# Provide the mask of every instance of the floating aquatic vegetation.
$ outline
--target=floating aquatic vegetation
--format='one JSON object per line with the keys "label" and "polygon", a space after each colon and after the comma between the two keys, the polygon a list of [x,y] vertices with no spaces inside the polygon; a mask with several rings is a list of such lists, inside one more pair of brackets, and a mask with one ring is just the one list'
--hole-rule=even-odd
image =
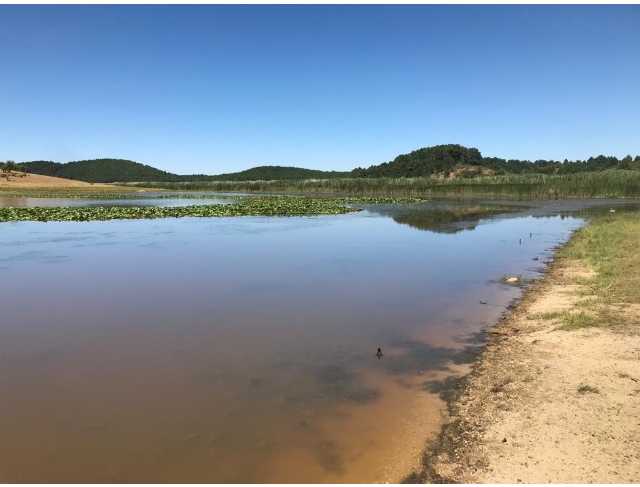
{"label": "floating aquatic vegetation", "polygon": [[269,216],[333,215],[359,211],[359,209],[341,206],[318,199],[294,197],[284,198],[250,198],[236,204],[222,205],[194,205],[178,207],[128,207],[124,206],[108,207],[18,207],[0,208],[0,222],[13,221],[98,221],[118,219],[142,219],[196,217]]}
{"label": "floating aquatic vegetation", "polygon": [[[158,190],[159,194],[149,189],[150,193],[133,191],[129,192],[109,191],[65,190],[41,190],[27,189],[4,191],[0,189],[0,197],[13,198],[96,199],[232,199],[237,200],[273,198],[296,198],[315,199],[311,197],[286,195],[250,195],[223,193],[190,193],[186,192],[174,193]],[[425,202],[425,198],[382,196],[348,196],[350,197],[318,198],[327,203],[340,204],[373,204]]]}
{"label": "floating aquatic vegetation", "polygon": [[325,200],[337,204],[371,204],[416,203],[428,201],[424,198],[406,197],[373,196],[352,196],[348,197],[329,198]]}
{"label": "floating aquatic vegetation", "polygon": [[[0,208],[0,222],[13,221],[97,221],[119,219],[142,219],[196,217],[270,216],[333,215],[361,211],[357,208],[342,206],[346,204],[397,203],[407,203],[425,201],[417,198],[384,197],[316,198],[297,196],[226,196],[240,202],[232,204],[194,205],[178,207],[132,206],[62,207],[16,207]],[[180,195],[179,197],[216,198],[212,195]],[[116,194],[105,193],[101,196],[115,198]],[[88,198],[96,198],[96,193],[84,194]],[[57,193],[59,197],[67,197],[67,193]],[[124,194],[122,198],[132,198],[132,195]],[[176,195],[162,197],[177,197]]]}

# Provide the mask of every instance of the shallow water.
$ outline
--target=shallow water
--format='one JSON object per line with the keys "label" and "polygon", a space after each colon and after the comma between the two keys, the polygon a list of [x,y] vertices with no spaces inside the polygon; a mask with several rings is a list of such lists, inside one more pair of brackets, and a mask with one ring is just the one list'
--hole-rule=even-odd
{"label": "shallow water", "polygon": [[237,202],[237,200],[216,198],[204,199],[155,198],[151,198],[107,199],[54,198],[10,197],[6,197],[0,196],[0,208],[13,207],[68,207],[117,206],[180,206],[214,204],[232,204]]}
{"label": "shallow water", "polygon": [[[482,341],[481,328],[492,325],[521,290],[490,281],[504,274],[537,277],[554,246],[566,240],[583,220],[565,216],[532,216],[531,211],[468,222],[444,223],[425,216],[441,203],[410,205],[369,205],[367,211],[337,216],[307,217],[254,217],[58,223],[25,222],[0,224],[0,310],[0,482],[397,482],[417,463],[426,438],[437,431],[444,403],[439,396],[450,377],[464,373]],[[376,358],[377,347],[383,348],[384,357]]]}

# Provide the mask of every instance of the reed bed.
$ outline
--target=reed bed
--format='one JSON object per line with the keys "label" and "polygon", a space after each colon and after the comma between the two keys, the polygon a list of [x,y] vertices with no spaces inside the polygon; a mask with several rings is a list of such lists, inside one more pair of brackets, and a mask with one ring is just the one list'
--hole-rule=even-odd
{"label": "reed bed", "polygon": [[139,186],[154,187],[170,190],[273,193],[322,193],[368,195],[398,195],[411,196],[456,195],[500,196],[523,199],[588,198],[631,198],[640,197],[640,171],[620,170],[608,170],[597,172],[587,172],[564,175],[551,175],[535,174],[490,176],[467,179],[405,178],[358,178],[307,180],[242,181],[191,182],[185,183],[140,183]]}

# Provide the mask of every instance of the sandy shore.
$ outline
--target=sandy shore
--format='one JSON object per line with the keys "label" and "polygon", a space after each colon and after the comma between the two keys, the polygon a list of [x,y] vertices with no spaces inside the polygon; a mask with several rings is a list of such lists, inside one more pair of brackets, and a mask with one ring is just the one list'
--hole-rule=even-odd
{"label": "sandy shore", "polygon": [[[568,331],[558,330],[557,312],[574,311],[580,300],[588,299],[589,288],[575,283],[594,274],[579,261],[562,260],[550,267],[545,279],[535,284],[509,315],[490,331],[491,340],[481,358],[461,385],[456,397],[450,404],[450,417],[431,453],[425,456],[425,466],[421,480],[435,482],[496,483],[640,483],[640,335],[631,329],[590,328]],[[631,322],[640,320],[640,305],[631,305],[624,310]]]}

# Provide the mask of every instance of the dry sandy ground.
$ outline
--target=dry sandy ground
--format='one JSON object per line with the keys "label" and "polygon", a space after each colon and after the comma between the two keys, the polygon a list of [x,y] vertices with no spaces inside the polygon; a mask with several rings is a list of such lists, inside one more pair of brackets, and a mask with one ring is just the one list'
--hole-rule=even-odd
{"label": "dry sandy ground", "polygon": [[[459,398],[451,405],[452,420],[444,427],[435,455],[429,463],[430,476],[436,481],[473,483],[640,483],[640,336],[636,333],[589,328],[573,331],[557,331],[558,322],[540,317],[541,313],[570,310],[580,298],[573,277],[590,273],[577,262],[565,262],[552,266],[545,280],[534,287],[511,313],[491,333],[492,339],[481,359],[462,387]],[[636,321],[640,313],[640,307],[634,306],[627,310]],[[598,389],[592,392],[578,391],[582,385]]]}
{"label": "dry sandy ground", "polygon": [[47,176],[34,174],[28,174],[24,173],[25,177],[20,177],[21,173],[11,173],[9,178],[0,177],[0,188],[4,189],[47,188],[112,188],[113,186],[98,183],[92,184],[85,182]]}

